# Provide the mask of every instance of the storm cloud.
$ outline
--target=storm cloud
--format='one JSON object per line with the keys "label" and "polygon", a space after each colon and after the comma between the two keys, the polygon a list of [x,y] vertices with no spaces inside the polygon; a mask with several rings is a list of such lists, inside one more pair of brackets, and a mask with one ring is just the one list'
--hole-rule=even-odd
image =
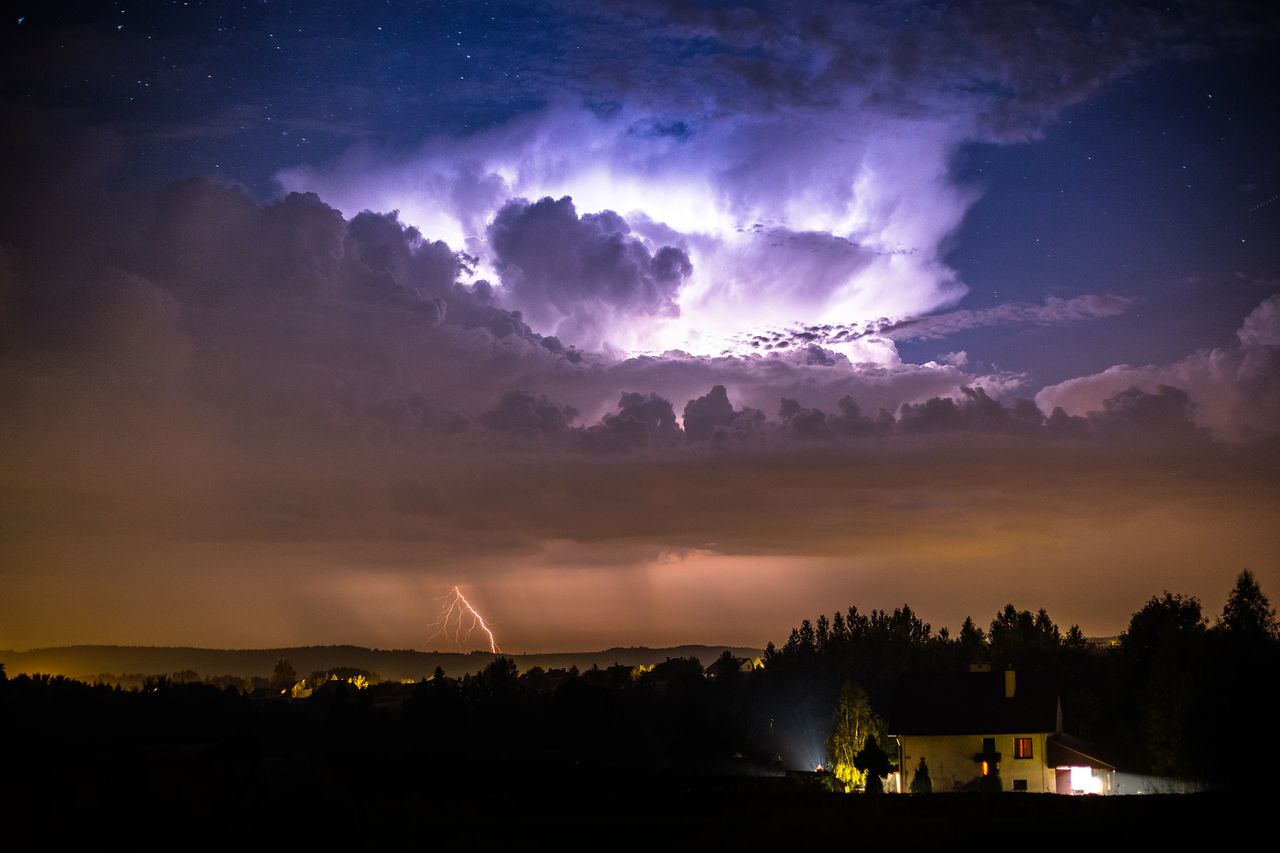
{"label": "storm cloud", "polygon": [[[905,11],[897,4],[696,7],[662,2],[619,4],[572,20],[575,50],[550,66],[531,66],[523,79],[546,104],[464,138],[432,137],[413,153],[380,151],[360,143],[324,166],[302,165],[278,173],[285,189],[318,191],[342,210],[399,209],[406,220],[475,255],[490,275],[509,267],[510,300],[552,335],[563,322],[568,340],[590,347],[608,339],[627,350],[717,352],[744,332],[744,323],[778,329],[791,322],[860,324],[916,318],[955,304],[968,289],[944,259],[947,244],[981,190],[956,178],[951,164],[959,147],[971,142],[1006,143],[1035,139],[1067,109],[1125,75],[1203,42],[1241,37],[1228,10],[1201,21],[1188,9],[1162,13],[1136,5],[1115,6],[1091,15],[1062,5],[980,3]],[[519,198],[567,197],[588,216],[539,248],[540,257],[574,262],[552,277],[527,255],[521,264],[512,225],[550,219],[555,208],[541,204],[501,211]],[[570,249],[590,231],[607,234],[614,226],[603,211],[616,211],[632,225],[635,242],[615,235],[619,253],[633,259],[608,261]],[[1040,321],[1064,311],[1107,317],[1124,307],[1116,297],[1045,305]],[[606,286],[661,324],[598,311]],[[838,341],[855,360],[892,360],[885,343]],[[949,327],[1028,319],[1029,309],[1002,308],[1001,317],[953,316]],[[683,254],[666,275],[646,273],[644,253],[656,258],[666,245]],[[584,291],[580,270],[621,262]],[[943,321],[934,319],[914,334],[946,334]],[[1034,49],[1023,34],[1036,32]]]}
{"label": "storm cloud", "polygon": [[[603,4],[554,0],[487,11],[463,2],[430,17],[389,7],[355,28],[330,5],[167,10],[160,27],[35,16],[5,44],[5,208],[0,215],[0,647],[77,642],[419,645],[438,593],[458,583],[492,607],[505,648],[701,640],[761,644],[825,604],[934,607],[936,625],[991,607],[993,594],[1037,601],[1098,633],[1113,633],[1152,590],[1169,587],[1218,599],[1243,565],[1275,578],[1280,388],[1280,303],[1276,283],[1268,170],[1228,184],[1209,170],[1234,132],[1275,160],[1236,86],[1179,94],[1177,127],[1204,133],[1211,155],[1170,165],[1172,110],[1150,114],[1149,87],[1188,62],[1274,46],[1273,18],[1207,4],[865,3],[694,4],[653,0]],[[1222,279],[1160,274],[1180,243],[1197,243]],[[1202,204],[1218,182],[1240,217],[1161,218]],[[1111,129],[1148,133],[1101,166]],[[94,48],[96,68],[62,43]]]}
{"label": "storm cloud", "polygon": [[503,301],[521,312],[536,328],[588,349],[599,349],[627,323],[642,322],[647,315],[677,316],[676,294],[693,269],[683,249],[664,245],[652,253],[633,235],[625,219],[608,210],[579,217],[570,197],[558,199],[545,198],[533,203],[517,199],[505,204],[488,227],[488,236],[494,252],[494,260],[504,284]]}

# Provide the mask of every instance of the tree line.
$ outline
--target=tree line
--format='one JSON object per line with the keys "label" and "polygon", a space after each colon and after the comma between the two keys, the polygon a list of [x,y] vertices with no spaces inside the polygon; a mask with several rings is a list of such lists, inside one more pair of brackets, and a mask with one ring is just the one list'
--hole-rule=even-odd
{"label": "tree line", "polygon": [[282,660],[266,686],[213,685],[189,678],[152,677],[139,690],[37,674],[6,677],[0,666],[0,726],[23,737],[11,739],[14,760],[128,755],[144,748],[177,749],[228,774],[263,774],[282,761],[301,763],[317,778],[354,769],[375,755],[436,767],[464,767],[502,779],[559,768],[587,768],[607,776],[671,770],[750,774],[836,763],[856,785],[884,774],[885,728],[897,679],[906,672],[959,672],[976,663],[1053,673],[1060,687],[1067,731],[1094,742],[1123,770],[1229,786],[1256,783],[1280,750],[1267,736],[1269,686],[1280,671],[1275,612],[1250,572],[1245,571],[1212,625],[1195,597],[1165,592],[1146,601],[1114,644],[1090,643],[1074,625],[1063,632],[1044,610],[1033,613],[1006,604],[985,627],[968,618],[957,633],[934,629],[908,607],[863,613],[855,607],[799,624],[781,646],[770,645],[756,665],[725,653],[708,668],[695,658],[674,658],[653,666],[517,670],[514,661],[500,656],[480,672],[451,676],[440,669],[414,683],[384,682],[364,671],[325,671],[301,678]]}
{"label": "tree line", "polygon": [[[1275,612],[1251,571],[1241,572],[1220,614],[1210,623],[1198,598],[1166,591],[1142,604],[1117,640],[1089,643],[1076,625],[1063,631],[1043,608],[1035,613],[1006,604],[985,629],[968,617],[955,637],[945,628],[935,631],[907,606],[891,611],[859,612],[856,607],[801,623],[782,646],[766,648],[770,708],[798,732],[826,708],[837,708],[836,717],[849,717],[851,707],[868,718],[869,733],[882,743],[897,681],[902,674],[964,671],[974,664],[1050,673],[1060,687],[1065,729],[1096,744],[1122,771],[1227,786],[1255,783],[1280,750],[1266,734],[1271,685],[1280,674],[1280,649]],[[829,743],[829,759],[848,768],[860,743]],[[848,730],[832,721],[832,731]]]}

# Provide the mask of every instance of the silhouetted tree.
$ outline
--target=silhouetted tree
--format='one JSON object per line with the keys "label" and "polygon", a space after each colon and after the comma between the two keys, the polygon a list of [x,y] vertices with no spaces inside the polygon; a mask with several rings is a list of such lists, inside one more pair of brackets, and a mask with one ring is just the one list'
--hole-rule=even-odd
{"label": "silhouetted tree", "polygon": [[983,659],[989,654],[986,633],[980,626],[976,625],[970,616],[966,616],[959,633],[958,640],[962,655],[966,663],[974,663]]}
{"label": "silhouetted tree", "polygon": [[766,645],[764,652],[763,658],[766,668],[773,664],[778,660],[779,652],[772,641],[768,641]]}
{"label": "silhouetted tree", "polygon": [[293,667],[286,658],[281,657],[276,663],[273,670],[271,681],[272,686],[277,689],[289,689],[298,679],[297,675]]}
{"label": "silhouetted tree", "polygon": [[486,666],[481,675],[481,679],[490,695],[509,693],[516,688],[518,676],[517,664],[510,658],[503,656],[499,656]]}
{"label": "silhouetted tree", "polygon": [[883,778],[891,772],[893,767],[886,752],[881,748],[874,734],[869,734],[862,749],[855,756],[854,765],[866,778],[865,789],[867,794],[878,794],[883,793]]}
{"label": "silhouetted tree", "polygon": [[1061,644],[1060,631],[1043,608],[1033,615],[1029,610],[1018,611],[1012,604],[1006,604],[1002,611],[998,613],[991,623],[989,637],[993,659],[1002,664],[1024,664],[1044,658]]}
{"label": "silhouetted tree", "polygon": [[1198,633],[1206,629],[1200,601],[1193,596],[1184,596],[1166,591],[1160,596],[1153,596],[1140,610],[1133,614],[1128,628],[1121,638],[1122,648],[1129,653],[1148,657],[1170,638]]}
{"label": "silhouetted tree", "polygon": [[830,643],[837,652],[842,651],[847,645],[849,638],[848,628],[843,614],[838,610],[834,614],[832,622]]}
{"label": "silhouetted tree", "polygon": [[928,767],[925,760],[924,756],[921,756],[911,782],[910,789],[913,794],[926,794],[932,792],[932,783]]}
{"label": "silhouetted tree", "polygon": [[798,641],[799,651],[803,654],[811,654],[816,648],[815,633],[812,623],[807,619],[803,619],[798,631]]}
{"label": "silhouetted tree", "polygon": [[1277,634],[1275,612],[1249,569],[1240,573],[1214,628],[1205,635],[1207,670],[1193,685],[1195,698],[1187,735],[1191,770],[1214,783],[1231,787],[1260,788],[1267,786],[1267,775],[1280,759],[1280,745],[1270,738],[1257,738],[1248,750],[1224,749],[1215,734],[1226,731],[1255,732],[1270,730],[1275,707],[1271,695],[1280,667],[1280,638]]}
{"label": "silhouetted tree", "polygon": [[1198,599],[1165,591],[1161,597],[1152,597],[1131,619],[1129,627],[1121,639],[1124,685],[1134,694],[1128,704],[1138,716],[1127,725],[1132,751],[1140,764],[1156,774],[1183,777],[1190,775],[1189,753],[1190,719],[1193,702],[1200,688],[1206,626]]}
{"label": "silhouetted tree", "polygon": [[1251,571],[1245,568],[1240,574],[1215,627],[1240,637],[1261,638],[1275,638],[1277,634],[1276,614],[1267,597],[1261,590]]}

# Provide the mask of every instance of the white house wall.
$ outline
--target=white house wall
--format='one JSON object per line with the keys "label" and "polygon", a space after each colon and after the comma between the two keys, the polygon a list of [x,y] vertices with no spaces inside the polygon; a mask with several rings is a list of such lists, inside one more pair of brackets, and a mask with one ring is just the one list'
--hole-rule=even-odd
{"label": "white house wall", "polygon": [[[1014,780],[1027,780],[1027,792],[1052,793],[1056,791],[1054,770],[1046,766],[1047,740],[1051,733],[1021,733],[1017,734],[933,736],[898,736],[902,756],[903,790],[908,792],[921,756],[925,758],[934,792],[950,792],[977,780],[981,770],[973,756],[982,752],[984,737],[995,738],[995,749],[1002,757],[998,767],[1002,790],[1013,791]],[[1014,739],[1020,737],[1032,737],[1032,759],[1014,759]]]}

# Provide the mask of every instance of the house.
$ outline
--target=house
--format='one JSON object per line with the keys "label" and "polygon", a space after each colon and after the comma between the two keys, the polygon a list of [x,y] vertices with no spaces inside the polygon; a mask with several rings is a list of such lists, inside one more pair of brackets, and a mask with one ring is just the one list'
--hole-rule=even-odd
{"label": "house", "polygon": [[889,722],[889,736],[896,742],[901,776],[894,788],[909,791],[921,758],[925,759],[934,792],[965,790],[989,790],[1052,793],[1111,793],[1115,767],[1099,758],[1093,746],[1063,733],[1061,703],[1054,679],[1043,674],[1010,671],[905,676],[900,680]]}

